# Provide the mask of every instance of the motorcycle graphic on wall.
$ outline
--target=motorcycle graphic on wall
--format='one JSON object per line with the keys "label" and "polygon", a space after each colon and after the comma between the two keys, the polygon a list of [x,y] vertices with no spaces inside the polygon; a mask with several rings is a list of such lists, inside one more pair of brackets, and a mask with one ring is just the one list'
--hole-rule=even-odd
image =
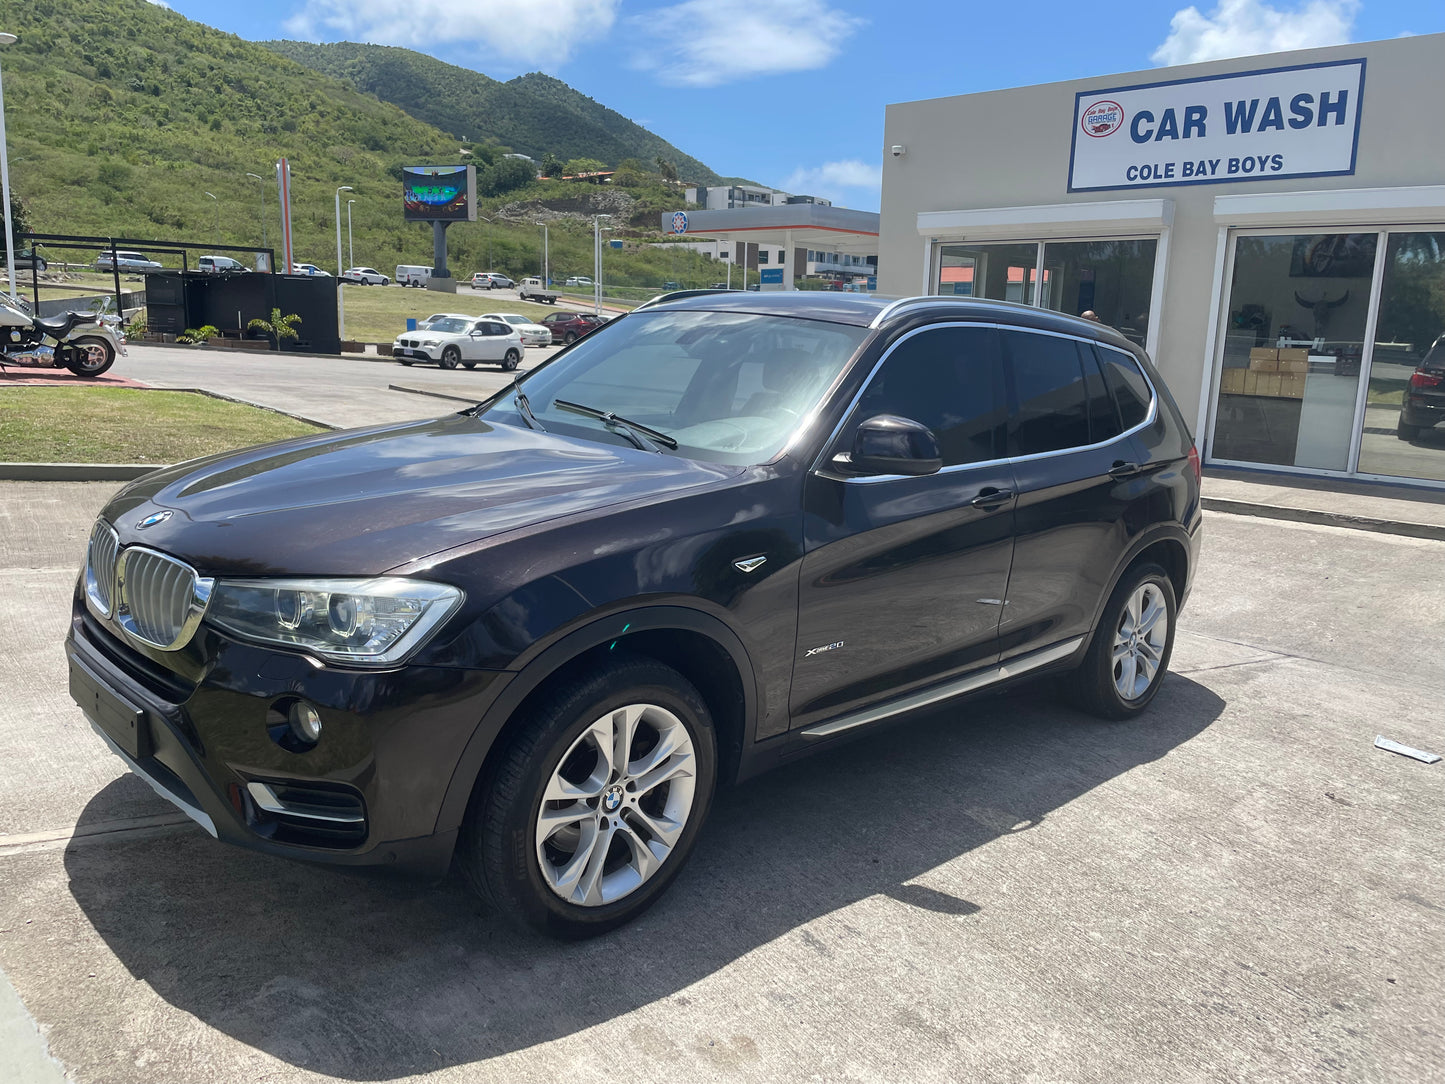
{"label": "motorcycle graphic on wall", "polygon": [[126,355],[124,335],[111,326],[100,313],[67,312],[51,318],[30,317],[12,299],[0,297],[0,371],[11,366],[48,369],[66,369],[81,377],[96,377],[109,370],[118,356]]}

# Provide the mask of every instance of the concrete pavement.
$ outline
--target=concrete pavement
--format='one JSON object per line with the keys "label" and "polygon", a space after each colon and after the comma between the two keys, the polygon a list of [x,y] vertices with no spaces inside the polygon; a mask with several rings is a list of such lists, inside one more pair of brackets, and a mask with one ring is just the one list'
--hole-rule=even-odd
{"label": "concrete pavement", "polygon": [[546,1081],[595,1078],[719,1080],[1430,1080],[1445,1049],[1445,877],[1439,859],[1439,770],[1372,748],[1375,733],[1436,749],[1445,663],[1439,652],[1445,589],[1418,572],[1445,557],[1441,542],[1222,515],[1210,517],[1204,561],[1176,648],[1175,670],[1145,722],[1101,725],[1058,706],[1044,690],[942,710],[721,795],[690,869],[643,921],[597,942],[560,946],[501,928],[455,881],[433,886],[371,879],[252,855],[213,842],[121,770],[68,701],[60,646],[67,596],[90,520],[109,486],[0,484],[1,589],[13,612],[12,651],[1,659],[0,775],[0,963],[73,1081],[166,1084],[211,1080]]}

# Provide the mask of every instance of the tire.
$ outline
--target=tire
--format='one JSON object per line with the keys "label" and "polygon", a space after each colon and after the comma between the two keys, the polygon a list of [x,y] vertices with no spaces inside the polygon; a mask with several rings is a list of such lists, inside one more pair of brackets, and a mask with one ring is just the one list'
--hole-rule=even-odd
{"label": "tire", "polygon": [[82,336],[70,341],[69,345],[73,356],[85,359],[68,362],[66,366],[71,372],[84,377],[93,377],[101,375],[112,367],[116,358],[115,348],[108,340],[100,336]]}
{"label": "tire", "polygon": [[[716,779],[716,745],[709,711],[696,689],[677,672],[648,658],[610,658],[605,666],[549,687],[477,782],[458,845],[459,864],[470,886],[506,919],[568,940],[596,936],[634,919],[659,898],[685,864],[710,807]],[[684,771],[644,792],[628,789],[635,776],[610,770],[619,725],[633,728],[628,761],[642,780],[669,765]],[[588,858],[599,830],[607,833],[601,860]],[[554,794],[565,787],[579,796],[546,801],[549,786]],[[671,751],[665,759],[648,764],[665,740]],[[542,813],[552,814],[550,830],[538,822]],[[576,873],[568,870],[568,859],[583,865]]]}
{"label": "tire", "polygon": [[390,285],[390,279],[384,276],[383,277],[380,284],[384,286]]}
{"label": "tire", "polygon": [[442,369],[450,370],[454,370],[462,358],[459,349],[455,346],[449,346],[444,348],[440,355],[439,364]]}
{"label": "tire", "polygon": [[516,371],[520,360],[520,353],[515,349],[509,349],[506,353],[501,363],[501,369],[507,372]]}
{"label": "tire", "polygon": [[1404,422],[1402,414],[1400,419],[1397,424],[1397,438],[1404,441],[1412,441],[1418,439],[1421,432],[1422,427],[1417,425],[1410,425]]}
{"label": "tire", "polygon": [[576,342],[578,338],[577,332],[569,331],[563,336],[563,344],[569,346]]}
{"label": "tire", "polygon": [[[1157,693],[1169,666],[1176,626],[1177,602],[1172,582],[1164,568],[1151,562],[1131,567],[1116,586],[1104,608],[1084,659],[1073,673],[1064,678],[1064,687],[1077,707],[1100,718],[1118,720],[1132,718],[1145,710]],[[1129,627],[1141,613],[1145,618],[1155,606],[1163,609],[1144,637],[1134,640]],[[1160,620],[1168,623],[1163,636],[1156,635]],[[1132,676],[1133,694],[1125,696]],[[1116,662],[1116,647],[1121,649]]]}

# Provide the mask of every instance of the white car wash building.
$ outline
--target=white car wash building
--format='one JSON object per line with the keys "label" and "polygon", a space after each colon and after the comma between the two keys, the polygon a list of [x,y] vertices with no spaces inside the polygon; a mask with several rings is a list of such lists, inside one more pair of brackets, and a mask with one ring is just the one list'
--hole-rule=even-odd
{"label": "white car wash building", "polygon": [[1439,34],[1170,68],[895,105],[887,108],[879,247],[879,292],[948,294],[1003,299],[1079,314],[1088,309],[1151,352],[1192,424],[1207,463],[1279,471],[1445,486],[1445,430],[1419,424],[1426,396],[1445,393],[1445,341],[1429,356],[1445,327],[1445,37]]}

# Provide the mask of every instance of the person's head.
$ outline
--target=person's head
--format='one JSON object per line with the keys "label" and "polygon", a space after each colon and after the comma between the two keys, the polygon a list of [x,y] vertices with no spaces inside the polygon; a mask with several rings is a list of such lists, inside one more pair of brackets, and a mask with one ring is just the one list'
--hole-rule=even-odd
{"label": "person's head", "polygon": [[1081,318],[1096,322],[1100,322],[1099,316],[1092,309],[1081,312]]}

